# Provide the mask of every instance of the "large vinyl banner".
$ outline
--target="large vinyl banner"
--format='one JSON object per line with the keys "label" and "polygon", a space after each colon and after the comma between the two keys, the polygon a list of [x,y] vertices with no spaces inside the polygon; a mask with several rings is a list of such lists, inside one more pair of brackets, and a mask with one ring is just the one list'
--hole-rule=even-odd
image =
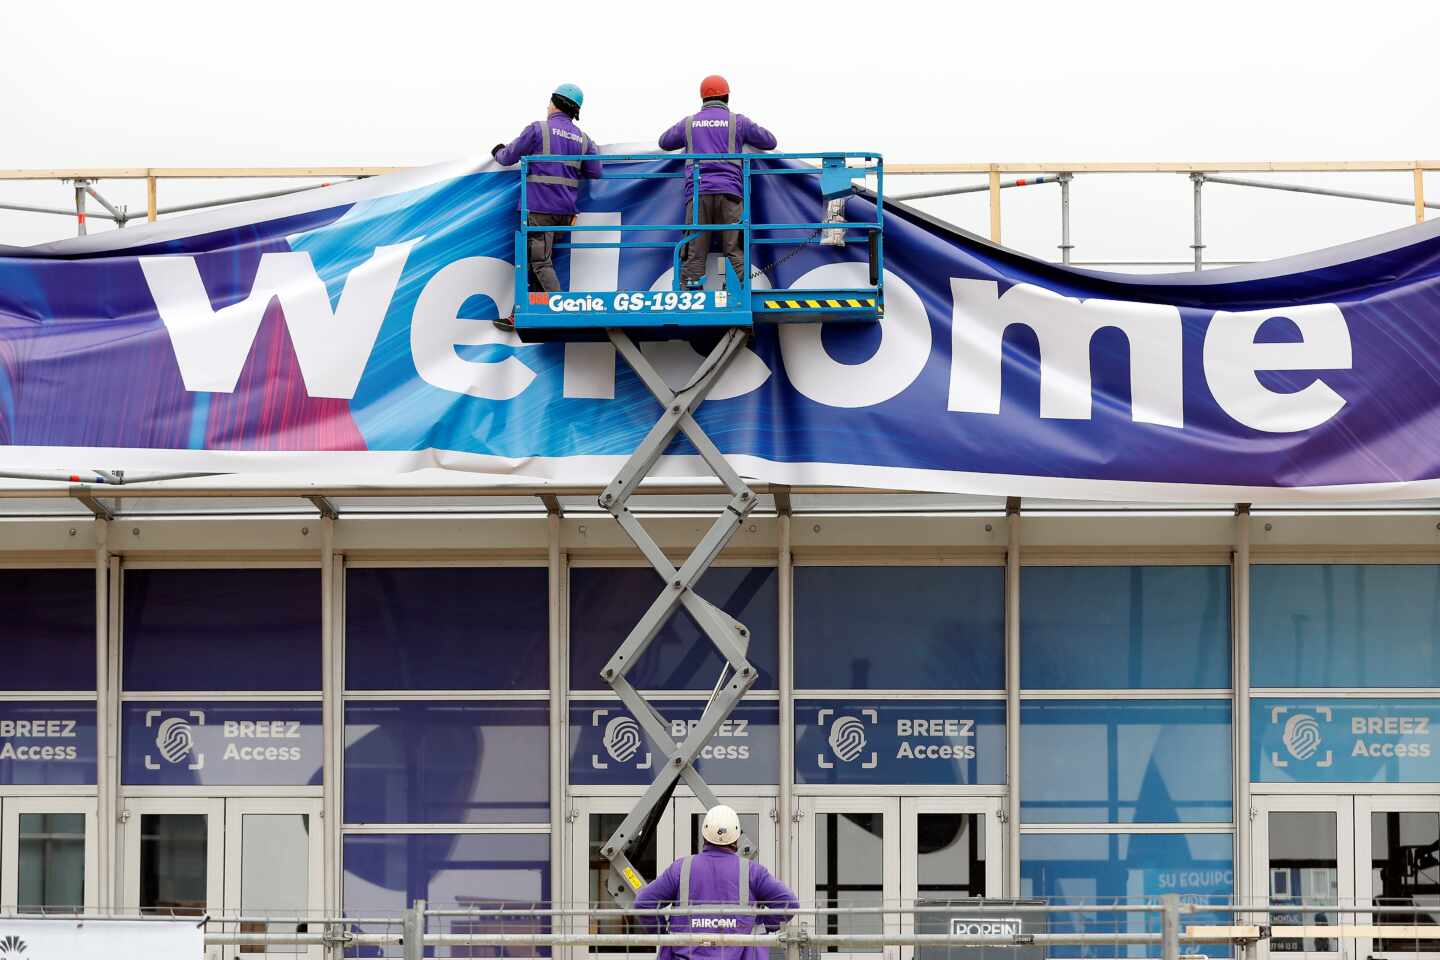
{"label": "large vinyl banner", "polygon": [[[759,480],[1012,495],[1166,501],[1274,501],[1412,498],[1440,494],[1440,222],[1281,262],[1193,274],[1140,277],[1061,268],[994,246],[897,205],[886,210],[886,314],[879,326],[762,328],[698,417],[741,472]],[[524,345],[489,322],[512,308],[517,171],[466,162],[384,176],[42,247],[0,251],[0,470],[99,469],[322,473],[361,479],[438,466],[523,480],[604,483],[653,422],[659,408],[607,343]],[[584,223],[675,223],[682,214],[677,180],[619,179],[591,183],[582,199]],[[670,283],[667,253],[606,248],[559,256],[560,277],[574,290],[646,289]],[[864,248],[811,247],[769,269],[776,286],[844,286],[864,276]],[[771,221],[814,221],[822,207],[809,177],[759,177],[757,215]],[[688,377],[706,345],[655,341],[644,348],[677,385]],[[682,440],[661,465],[670,476],[698,475],[702,467]],[[852,220],[874,215],[868,200],[850,199]]]}

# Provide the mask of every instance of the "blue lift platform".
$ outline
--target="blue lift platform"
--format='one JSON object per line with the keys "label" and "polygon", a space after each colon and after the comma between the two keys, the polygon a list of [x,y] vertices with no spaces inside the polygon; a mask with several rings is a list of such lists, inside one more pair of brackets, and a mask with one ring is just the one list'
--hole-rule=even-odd
{"label": "blue lift platform", "polygon": [[[659,419],[599,497],[599,505],[613,516],[660,577],[664,588],[600,672],[641,727],[658,759],[656,778],[600,850],[609,863],[606,890],[626,908],[646,881],[634,866],[635,855],[654,833],[676,787],[683,783],[708,809],[719,801],[693,765],[701,751],[758,678],[747,656],[750,630],[696,593],[695,586],[757,504],[757,497],[693,416],[759,323],[876,323],[883,315],[883,168],[878,154],[828,153],[823,154],[737,154],[599,155],[608,179],[692,179],[698,194],[699,160],[738,162],[743,190],[741,222],[734,224],[652,224],[529,226],[525,179],[529,162],[575,160],[571,157],[534,156],[521,161],[521,226],[516,236],[516,331],[523,341],[608,339],[660,403]],[[691,554],[677,568],[629,508],[628,500],[682,432],[731,497]],[[699,720],[681,741],[674,740],[669,723],[626,677],[668,620],[683,607],[726,662]],[[669,290],[531,292],[528,296],[528,236],[537,232],[571,233],[571,241],[555,243],[556,249],[669,249],[674,276]],[[806,248],[835,249],[862,243],[868,265],[867,284],[849,289],[754,289],[756,248],[790,248],[776,263]],[[705,231],[740,230],[745,270],[740,277],[723,257],[724,282],[714,289],[681,289],[681,265],[683,244]],[[822,207],[813,220],[801,222],[755,222],[752,183],[760,176],[817,176]],[[711,338],[720,337],[686,385],[673,390],[637,346],[634,338]],[[875,177],[874,220],[846,221],[843,200],[853,193],[855,179]],[[581,240],[585,233],[619,230],[619,242]],[[742,835],[739,846],[743,856],[755,856],[754,842]],[[685,161],[682,173],[664,160]]]}
{"label": "blue lift platform", "polygon": [[[525,342],[546,340],[605,339],[605,331],[615,329],[681,338],[699,330],[751,329],[758,322],[873,322],[883,315],[883,159],[867,153],[769,154],[730,154],[598,155],[607,179],[691,179],[697,194],[702,161],[727,161],[740,165],[742,213],[738,224],[716,225],[698,223],[548,226],[529,226],[526,178],[530,162],[575,161],[573,156],[534,156],[521,159],[520,229],[515,238],[516,285],[515,328]],[[673,270],[670,290],[576,291],[520,294],[528,288],[528,238],[534,233],[573,234],[570,242],[556,242],[555,249],[670,249]],[[756,249],[787,250],[786,257],[805,247],[835,248],[858,243],[868,252],[869,282],[861,287],[837,289],[754,289]],[[826,216],[823,208],[812,222],[755,222],[752,184],[758,177],[798,176],[816,178],[825,205],[852,195],[854,180],[875,177],[875,219],[861,222]],[[724,260],[724,282],[718,289],[683,290],[680,279],[684,245],[702,232],[739,231],[746,275],[738,278]],[[579,240],[587,232],[621,232],[619,242]],[[665,168],[676,165],[665,161],[685,161],[685,172]],[[652,169],[629,169],[641,164]]]}

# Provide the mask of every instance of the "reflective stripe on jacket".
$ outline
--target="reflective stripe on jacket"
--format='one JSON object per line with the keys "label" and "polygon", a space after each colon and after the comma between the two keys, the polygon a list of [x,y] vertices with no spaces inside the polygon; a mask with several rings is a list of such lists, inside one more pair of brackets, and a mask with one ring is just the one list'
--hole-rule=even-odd
{"label": "reflective stripe on jacket", "polygon": [[[731,111],[726,103],[718,100],[705,101],[701,111],[679,121],[659,137],[659,147],[664,150],[684,150],[689,153],[739,153],[747,146],[762,150],[773,150],[778,142],[773,134],[745,116]],[[722,193],[742,195],[740,161],[701,161],[700,166],[700,190],[701,194]],[[684,194],[688,200],[693,190],[693,178],[688,163]]]}
{"label": "reflective stripe on jacket", "polygon": [[543,155],[574,155],[576,160],[534,162],[528,168],[526,198],[530,212],[575,215],[581,177],[598,178],[602,175],[599,161],[578,159],[598,152],[593,143],[568,116],[557,111],[551,113],[546,119],[529,124],[515,140],[496,153],[496,160],[503,165],[514,165],[524,156]]}
{"label": "reflective stripe on jacket", "polygon": [[[637,893],[634,905],[637,910],[653,910],[665,904],[696,908],[693,913],[671,916],[669,932],[699,932],[723,934],[747,934],[763,925],[767,929],[777,929],[787,918],[773,915],[759,919],[753,915],[740,915],[733,912],[705,914],[702,904],[745,907],[751,904],[773,908],[794,909],[799,906],[795,894],[760,864],[743,859],[729,849],[707,843],[700,854],[679,859],[651,883]],[[766,952],[756,947],[677,947],[661,947],[657,960],[766,960]],[[661,917],[640,917],[652,929],[661,930]]]}

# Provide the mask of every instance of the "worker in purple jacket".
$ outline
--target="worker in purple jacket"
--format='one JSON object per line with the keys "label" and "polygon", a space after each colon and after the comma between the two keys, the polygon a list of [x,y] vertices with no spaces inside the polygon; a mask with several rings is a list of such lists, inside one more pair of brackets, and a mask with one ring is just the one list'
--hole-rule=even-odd
{"label": "worker in purple jacket", "polygon": [[[511,144],[497,144],[491,151],[496,161],[505,166],[514,165],[525,155],[561,155],[581,157],[598,153],[595,146],[576,124],[584,97],[578,85],[567,83],[558,86],[550,97],[546,119],[530,123]],[[596,160],[537,161],[529,165],[526,186],[529,225],[551,227],[572,225],[578,210],[577,201],[581,177],[596,178],[601,177],[601,164]],[[529,234],[528,251],[531,290],[559,291],[560,285],[553,265],[554,231]],[[497,325],[513,329],[513,319],[497,321]]]}
{"label": "worker in purple jacket", "polygon": [[[741,831],[738,815],[731,806],[720,804],[708,810],[702,826],[703,852],[679,859],[651,883],[638,890],[632,909],[652,911],[671,903],[682,911],[693,905],[700,907],[692,913],[673,913],[669,918],[669,933],[748,934],[762,924],[769,932],[779,928],[789,917],[777,914],[743,915],[733,910],[706,913],[702,905],[745,908],[755,906],[791,911],[799,907],[797,896],[762,865],[740,857],[736,850]],[[656,960],[764,960],[768,952],[758,947],[718,946],[662,946]],[[641,915],[640,920],[651,929],[663,932],[662,917]]]}
{"label": "worker in purple jacket", "polygon": [[[763,150],[775,149],[777,141],[773,134],[744,115],[732,113],[728,105],[730,92],[727,80],[713,74],[702,81],[700,91],[703,103],[700,112],[684,118],[661,135],[658,146],[663,150],[683,150],[688,153],[735,154],[749,146]],[[700,162],[699,224],[739,223],[742,210],[741,164],[738,160]],[[713,232],[700,232],[688,245],[681,278],[685,288],[702,286]],[[744,260],[739,231],[719,231],[721,249],[732,265],[738,278],[743,281]],[[688,163],[685,183],[686,223],[693,221],[693,173]]]}

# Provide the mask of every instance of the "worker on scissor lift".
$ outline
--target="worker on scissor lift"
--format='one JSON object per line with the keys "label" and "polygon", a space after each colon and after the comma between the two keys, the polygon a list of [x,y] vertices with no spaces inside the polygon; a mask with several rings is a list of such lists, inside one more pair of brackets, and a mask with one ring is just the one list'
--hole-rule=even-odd
{"label": "worker on scissor lift", "polygon": [[[722,804],[709,809],[702,824],[703,852],[677,860],[658,877],[637,892],[632,909],[653,911],[669,903],[681,908],[698,907],[693,913],[673,913],[669,919],[669,933],[748,934],[760,925],[771,931],[779,928],[789,917],[772,913],[759,917],[730,910],[705,914],[704,905],[742,908],[753,906],[792,911],[799,906],[797,895],[759,863],[740,857],[736,851],[741,831],[738,815],[732,807]],[[757,947],[664,946],[658,951],[657,960],[760,960],[768,954]],[[664,933],[660,916],[640,916],[644,925]]]}
{"label": "worker on scissor lift", "polygon": [[[659,148],[669,151],[684,149],[687,153],[738,153],[748,146],[763,150],[775,149],[777,141],[773,134],[744,115],[733,113],[729,107],[729,84],[722,76],[712,75],[703,80],[700,87],[702,110],[679,121],[659,137]],[[700,162],[699,224],[739,223],[742,211],[741,163],[737,160]],[[702,286],[713,232],[699,232],[688,244],[681,277],[683,288]],[[743,281],[744,260],[739,231],[720,231],[721,249],[732,265],[738,278]],[[688,164],[685,185],[686,210],[685,223],[694,220],[693,174]]]}
{"label": "worker on scissor lift", "polygon": [[[594,144],[576,124],[584,98],[581,89],[574,84],[565,83],[558,86],[549,99],[546,119],[530,123],[511,144],[497,144],[491,151],[496,161],[505,166],[513,165],[526,155],[563,155],[581,157],[598,153]],[[528,168],[526,191],[529,226],[571,226],[578,211],[577,200],[581,177],[598,178],[602,175],[599,160],[577,160],[534,162]],[[552,263],[556,234],[551,231],[529,234],[528,255],[530,289],[556,293],[561,287]],[[509,330],[514,330],[513,315],[496,321],[496,325]]]}

